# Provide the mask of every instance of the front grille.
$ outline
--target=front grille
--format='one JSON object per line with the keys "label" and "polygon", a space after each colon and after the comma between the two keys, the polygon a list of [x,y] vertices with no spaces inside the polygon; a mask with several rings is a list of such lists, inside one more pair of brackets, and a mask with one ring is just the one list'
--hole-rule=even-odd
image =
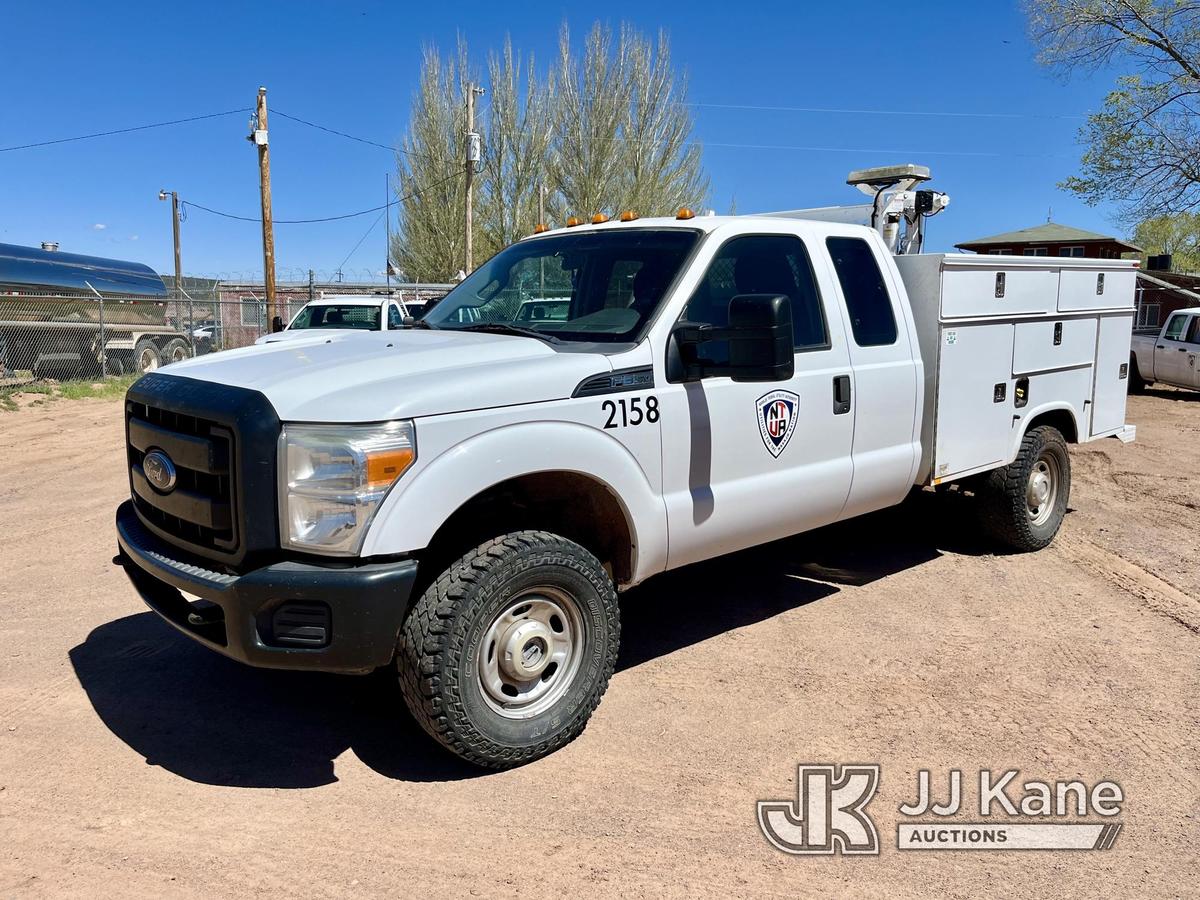
{"label": "front grille", "polygon": [[[131,495],[140,521],[158,537],[187,553],[218,562],[223,570],[246,571],[278,558],[277,454],[281,425],[273,406],[261,391],[155,372],[142,376],[129,390],[126,397],[126,436]],[[175,467],[176,481],[170,489],[155,489],[143,467],[148,453],[160,449]],[[163,475],[162,459],[149,472],[154,477]]]}
{"label": "front grille", "polygon": [[[235,476],[230,462],[234,459],[232,433],[216,421],[131,400],[127,405],[128,458],[133,486],[133,501],[145,520],[167,534],[199,547],[227,552],[235,552],[238,547]],[[159,449],[172,459],[176,472],[176,483],[169,493],[158,492],[146,479],[142,467],[146,453]]]}

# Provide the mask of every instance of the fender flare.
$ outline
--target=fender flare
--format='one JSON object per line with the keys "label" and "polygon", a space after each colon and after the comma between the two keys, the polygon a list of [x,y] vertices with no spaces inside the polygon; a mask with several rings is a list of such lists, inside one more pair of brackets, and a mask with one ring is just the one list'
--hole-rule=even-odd
{"label": "fender flare", "polygon": [[[1079,443],[1086,437],[1085,433],[1080,427],[1080,413],[1068,402],[1058,400],[1045,403],[1035,407],[1023,417],[1022,426],[1016,434],[1007,459],[1006,464],[1015,460],[1025,436],[1028,432],[1031,424],[1038,418],[1047,413],[1060,411],[1065,412],[1070,416],[1075,430],[1075,443]],[[1068,436],[1064,435],[1070,443]]]}
{"label": "fender flare", "polygon": [[364,556],[413,552],[426,548],[441,525],[460,507],[484,491],[512,478],[558,471],[586,476],[611,491],[625,515],[634,551],[633,583],[666,568],[666,514],[664,505],[631,452],[616,439],[592,427],[572,422],[542,422],[514,423],[480,433],[447,448],[410,475],[403,476],[384,501],[370,526],[362,551]]}

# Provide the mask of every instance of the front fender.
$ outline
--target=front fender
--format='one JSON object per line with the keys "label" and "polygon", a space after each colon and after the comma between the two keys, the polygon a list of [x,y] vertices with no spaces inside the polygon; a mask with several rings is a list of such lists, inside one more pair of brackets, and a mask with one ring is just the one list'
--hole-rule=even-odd
{"label": "front fender", "polygon": [[446,449],[400,481],[385,500],[367,534],[362,553],[367,556],[412,552],[426,548],[440,526],[462,505],[490,487],[519,476],[557,471],[583,474],[606,486],[615,496],[626,515],[634,546],[634,583],[666,568],[666,509],[631,452],[615,438],[586,425],[567,422],[530,422],[502,426],[473,436]]}

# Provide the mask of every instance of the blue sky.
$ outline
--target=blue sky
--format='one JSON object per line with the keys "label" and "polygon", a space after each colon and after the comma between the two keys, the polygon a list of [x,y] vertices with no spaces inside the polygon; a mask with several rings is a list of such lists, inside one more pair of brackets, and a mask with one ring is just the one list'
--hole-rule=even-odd
{"label": "blue sky", "polygon": [[[681,3],[320,3],[85,3],[60,1],[52,7],[15,3],[5,11],[6,48],[0,78],[0,147],[253,106],[257,86],[267,85],[270,108],[389,145],[404,132],[422,46],[432,42],[448,50],[461,32],[479,61],[509,33],[517,47],[549,61],[563,20],[581,37],[600,10],[605,21],[669,31],[675,62],[688,71],[696,125],[713,187],[711,205],[723,213],[735,197],[739,212],[858,202],[843,180],[850,168],[907,161],[928,164],[953,205],[930,225],[929,249],[947,249],[957,241],[1041,223],[1052,206],[1055,221],[1112,234],[1111,209],[1088,207],[1055,187],[1078,163],[1077,129],[1112,85],[1111,72],[1063,84],[1035,64],[1018,5],[1009,2]],[[31,245],[56,239],[64,250],[145,261],[161,272],[172,271],[169,205],[156,199],[159,188],[175,189],[183,199],[242,215],[257,215],[257,165],[253,147],[244,139],[249,114],[239,113],[184,125],[0,154],[0,242]],[[271,121],[274,213],[277,219],[329,216],[379,205],[394,161],[388,151],[338,138],[276,116]],[[183,226],[183,268],[191,274],[262,272],[259,226],[192,210]],[[375,215],[327,224],[277,226],[276,243],[280,278],[308,269],[332,271],[344,260],[374,220]],[[384,256],[383,222],[345,263],[346,271],[381,270]],[[737,108],[733,106],[899,111],[903,115]]]}

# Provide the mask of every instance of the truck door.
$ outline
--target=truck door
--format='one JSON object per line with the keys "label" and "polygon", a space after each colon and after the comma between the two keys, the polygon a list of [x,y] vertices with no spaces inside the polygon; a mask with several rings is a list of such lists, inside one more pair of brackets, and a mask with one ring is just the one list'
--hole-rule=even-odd
{"label": "truck door", "polygon": [[1185,383],[1200,390],[1200,314],[1193,314],[1185,337],[1184,344],[1186,355],[1186,368],[1191,380]]}
{"label": "truck door", "polygon": [[[735,382],[727,377],[709,377],[696,382],[665,385],[661,397],[664,495],[667,508],[670,568],[772,540],[836,521],[845,503],[851,481],[852,417],[849,404],[838,401],[849,394],[850,371],[841,318],[832,304],[833,290],[826,267],[813,268],[809,247],[795,233],[733,236],[718,249],[682,314],[685,320],[726,326],[729,302],[735,295],[753,293],[786,294],[791,299],[795,348],[795,375],[786,382],[757,383]],[[717,363],[728,359],[728,342],[714,341],[701,347],[701,355]]]}
{"label": "truck door", "polygon": [[884,275],[883,248],[858,236],[832,236],[825,240],[846,317],[848,350],[854,374],[853,486],[841,518],[848,518],[899,503],[912,488],[920,453],[917,405],[922,392],[918,379],[919,351],[912,336],[911,318],[894,281]]}
{"label": "truck door", "polygon": [[[1188,354],[1188,346],[1185,340],[1190,316],[1184,312],[1177,312],[1172,315],[1155,345],[1154,358],[1154,380],[1176,385],[1189,386],[1193,385],[1194,365],[1189,367],[1187,358]],[[1192,356],[1196,355],[1194,346]]]}

